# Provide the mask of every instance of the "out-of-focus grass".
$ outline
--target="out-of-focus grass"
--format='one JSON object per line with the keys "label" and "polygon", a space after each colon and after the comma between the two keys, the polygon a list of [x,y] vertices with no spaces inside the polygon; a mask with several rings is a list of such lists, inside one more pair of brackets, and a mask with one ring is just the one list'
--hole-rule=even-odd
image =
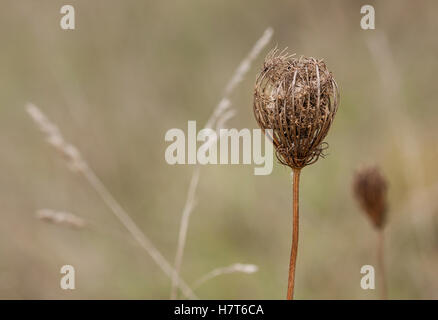
{"label": "out-of-focus grass", "polygon": [[[8,1],[2,2],[0,37],[0,151],[0,257],[0,298],[169,298],[170,282],[149,258],[131,240],[84,181],[66,169],[64,163],[46,144],[24,112],[25,102],[31,101],[40,106],[62,129],[64,135],[77,146],[112,192],[169,260],[173,261],[181,212],[192,170],[192,166],[168,166],[164,160],[164,133],[171,128],[186,128],[187,120],[196,120],[202,126],[221,96],[224,85],[239,62],[268,25],[275,29],[273,44],[297,53],[325,58],[341,89],[341,106],[327,140],[330,145],[328,158],[303,171],[301,198],[301,228],[296,289],[296,298],[378,298],[377,292],[365,292],[360,287],[360,266],[374,263],[376,235],[351,198],[351,175],[356,166],[364,162],[378,162],[390,180],[390,208],[387,235],[387,268],[390,298],[438,298],[438,233],[436,189],[438,175],[435,83],[438,21],[434,17],[438,4],[424,0],[420,5],[405,1],[375,2],[377,31],[360,30],[360,5],[350,1],[284,1],[275,5],[262,1],[252,1],[250,7],[243,3],[204,2],[75,1],[77,30],[63,32],[59,27],[61,1]],[[238,262],[258,264],[260,271],[252,275],[235,274],[223,276],[203,285],[198,292],[201,298],[283,298],[285,293],[291,234],[291,182],[290,171],[277,164],[271,176],[254,176],[252,166],[203,166],[197,204],[191,220],[182,275],[190,283],[212,269]],[[387,38],[401,84],[397,99],[388,96],[366,41],[381,31]],[[71,211],[100,226],[97,230],[66,230],[35,220],[33,211],[46,207]],[[252,87],[257,70],[253,69],[232,97],[232,103],[239,113],[230,123],[237,128],[256,128],[252,113]],[[66,263],[76,267],[77,290],[66,292],[59,288],[59,268]],[[414,170],[406,170],[406,155],[397,133],[415,137],[418,163]],[[407,120],[411,132],[405,132]],[[407,107],[401,112],[400,101]]]}

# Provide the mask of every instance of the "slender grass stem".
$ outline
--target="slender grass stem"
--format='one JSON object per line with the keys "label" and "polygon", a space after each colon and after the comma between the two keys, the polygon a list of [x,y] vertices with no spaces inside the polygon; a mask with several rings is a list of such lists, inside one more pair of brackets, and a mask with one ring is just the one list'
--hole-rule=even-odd
{"label": "slender grass stem", "polygon": [[197,299],[197,297],[192,290],[169,263],[160,252],[138,226],[130,216],[117,201],[83,158],[76,147],[65,141],[57,126],[50,121],[35,105],[29,103],[26,110],[42,132],[46,134],[48,142],[58,151],[59,151],[66,160],[71,170],[83,175],[92,188],[96,191],[106,205],[139,244],[144,249],[167,276],[175,281],[176,286],[180,288],[186,298]]}
{"label": "slender grass stem", "polygon": [[381,297],[382,301],[387,299],[387,294],[386,275],[385,271],[384,250],[384,230],[382,227],[378,232],[378,251],[377,249],[378,258],[377,256],[378,262],[379,274],[381,293]]}
{"label": "slender grass stem", "polygon": [[[250,52],[240,64],[225,88],[224,95],[206,124],[205,128],[212,128],[215,122],[217,124],[224,123],[232,114],[229,109],[229,97],[233,91],[242,80],[249,70],[252,63],[263,49],[269,42],[273,34],[273,29],[269,27],[265,31],[260,39],[255,44]],[[195,197],[199,179],[200,171],[199,164],[195,169],[191,180],[185,206],[182,214],[178,238],[174,267],[176,271],[172,277],[170,299],[175,300],[177,297],[177,281],[180,274],[185,247],[188,228],[189,227],[190,217],[193,210]]]}
{"label": "slender grass stem", "polygon": [[292,243],[289,270],[289,272],[287,298],[289,300],[293,300],[294,290],[295,276],[297,255],[298,251],[299,225],[299,182],[301,169],[293,169],[293,224]]}

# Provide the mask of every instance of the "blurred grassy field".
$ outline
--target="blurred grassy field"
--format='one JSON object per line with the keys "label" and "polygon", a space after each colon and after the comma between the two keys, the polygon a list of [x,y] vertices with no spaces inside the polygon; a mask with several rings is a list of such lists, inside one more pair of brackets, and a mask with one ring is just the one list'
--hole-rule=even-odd
{"label": "blurred grassy field", "polygon": [[[66,169],[64,161],[48,146],[23,109],[28,100],[39,106],[62,130],[64,136],[78,147],[97,174],[169,261],[174,260],[180,219],[193,166],[169,166],[164,159],[164,133],[171,128],[186,128],[188,119],[204,124],[223,93],[223,89],[238,64],[267,27],[272,26],[275,34],[270,46],[289,47],[289,51],[324,59],[336,78],[341,91],[341,106],[327,139],[330,145],[328,157],[302,171],[300,244],[297,270],[296,299],[378,299],[378,291],[365,291],[360,288],[360,266],[375,263],[376,234],[351,197],[351,178],[355,168],[363,163],[378,163],[390,181],[390,209],[386,240],[389,297],[401,299],[438,298],[438,168],[436,86],[437,58],[437,1],[367,1],[376,8],[376,31],[365,31],[360,28],[360,5],[353,1],[253,1],[249,2],[199,1],[70,1],[76,10],[76,31],[64,31],[59,27],[61,0],[4,0],[0,7],[0,298],[53,299],[85,298],[168,299],[171,281],[133,241],[82,178]],[[196,293],[204,299],[281,299],[285,297],[291,234],[291,172],[277,163],[271,176],[253,176],[253,166],[202,166],[196,206],[189,229],[182,276],[189,284],[214,268],[238,262],[256,264],[260,268],[258,273],[225,275],[203,285]],[[229,126],[240,128],[257,128],[252,112],[253,83],[264,57],[260,57],[231,99],[237,114]],[[46,224],[34,218],[34,212],[42,207],[70,211],[90,221],[92,228],[77,231]],[[59,286],[61,265],[72,264],[76,270],[76,290],[63,292]]]}

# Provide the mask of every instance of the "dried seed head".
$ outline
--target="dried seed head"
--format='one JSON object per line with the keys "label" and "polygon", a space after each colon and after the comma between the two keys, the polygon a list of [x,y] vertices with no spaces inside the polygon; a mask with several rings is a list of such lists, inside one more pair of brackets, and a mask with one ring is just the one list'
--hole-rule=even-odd
{"label": "dried seed head", "polygon": [[28,113],[42,132],[47,135],[47,140],[67,161],[70,169],[74,171],[80,171],[84,169],[86,165],[76,147],[65,141],[59,130],[57,126],[51,122],[39,108],[31,103],[28,103],[26,108]]}
{"label": "dried seed head", "polygon": [[361,207],[370,219],[375,227],[379,229],[384,227],[386,218],[387,200],[387,181],[380,172],[379,168],[375,166],[364,167],[357,170],[354,175],[353,184],[353,188],[354,194]]}
{"label": "dried seed head", "polygon": [[293,56],[275,49],[269,53],[265,59],[262,72],[257,76],[254,95],[254,115],[261,129],[273,129],[272,141],[276,149],[277,157],[281,163],[292,168],[300,169],[317,161],[326,147],[323,140],[326,136],[335,116],[339,102],[339,93],[337,85],[333,77],[322,60],[303,57],[297,58]]}
{"label": "dried seed head", "polygon": [[36,212],[36,216],[38,219],[46,221],[55,224],[59,225],[63,225],[75,228],[82,228],[86,225],[85,221],[81,218],[71,213],[67,212],[57,211],[50,209],[41,209]]}

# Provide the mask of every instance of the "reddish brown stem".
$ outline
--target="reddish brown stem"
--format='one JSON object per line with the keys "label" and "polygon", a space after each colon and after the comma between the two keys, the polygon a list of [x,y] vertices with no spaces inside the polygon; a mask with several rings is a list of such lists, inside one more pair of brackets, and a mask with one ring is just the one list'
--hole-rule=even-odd
{"label": "reddish brown stem", "polygon": [[298,248],[299,224],[299,189],[300,169],[293,169],[293,224],[292,243],[289,270],[289,272],[287,298],[289,300],[293,300],[294,288],[295,276],[296,264]]}
{"label": "reddish brown stem", "polygon": [[378,232],[378,266],[379,270],[378,271],[380,275],[380,279],[381,295],[381,299],[386,301],[387,297],[386,276],[385,272],[384,253],[384,230],[382,227]]}

